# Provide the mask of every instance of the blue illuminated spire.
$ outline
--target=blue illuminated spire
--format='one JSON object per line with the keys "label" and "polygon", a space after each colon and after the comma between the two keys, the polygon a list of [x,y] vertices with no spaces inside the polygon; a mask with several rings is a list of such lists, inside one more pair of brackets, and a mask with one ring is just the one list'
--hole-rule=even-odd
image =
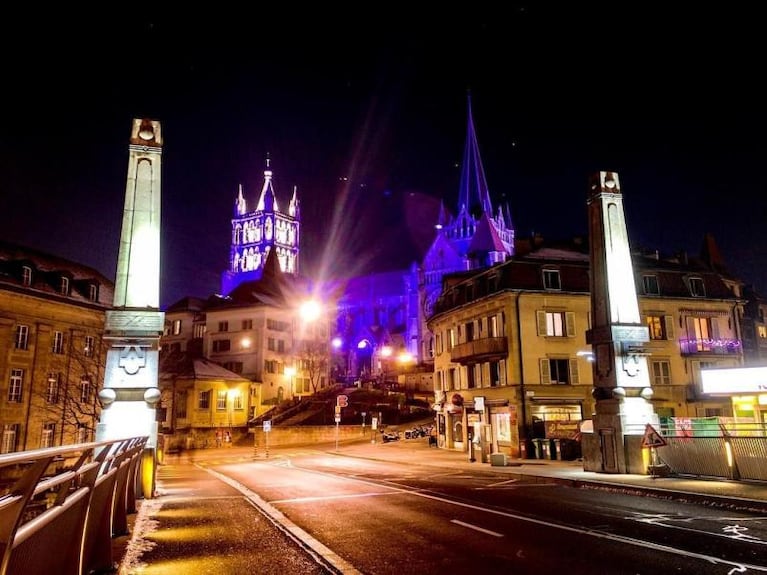
{"label": "blue illuminated spire", "polygon": [[[468,103],[468,113],[467,130],[459,191],[458,213],[465,210],[476,215],[485,214],[492,216],[493,212],[487,184],[479,150],[473,119],[471,103],[471,93],[467,95]],[[474,211],[479,210],[479,214]]]}

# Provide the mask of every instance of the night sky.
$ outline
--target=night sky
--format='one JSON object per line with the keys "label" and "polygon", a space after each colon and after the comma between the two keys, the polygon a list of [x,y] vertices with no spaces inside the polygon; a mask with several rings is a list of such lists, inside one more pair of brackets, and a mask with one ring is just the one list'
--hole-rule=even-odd
{"label": "night sky", "polygon": [[428,10],[409,4],[362,4],[354,12],[299,8],[267,9],[254,4],[245,13],[215,8],[185,15],[129,12],[39,14],[20,16],[0,39],[4,120],[0,135],[0,237],[84,263],[114,279],[127,171],[128,145],[132,117],[150,117],[163,123],[162,307],[188,295],[204,297],[218,291],[220,274],[227,265],[233,202],[240,182],[252,206],[260,190],[266,155],[270,155],[278,201],[285,206],[295,184],[302,204],[301,268],[308,275],[339,275],[404,268],[419,257],[431,239],[433,218],[441,199],[455,212],[466,124],[466,94],[471,91],[476,129],[492,200],[509,205],[518,238],[537,233],[554,240],[587,234],[587,181],[597,169],[619,172],[631,243],[666,253],[698,253],[705,233],[712,232],[731,271],[767,295],[767,222],[765,44],[757,13],[729,6],[688,12],[645,4],[637,10],[480,2]]}

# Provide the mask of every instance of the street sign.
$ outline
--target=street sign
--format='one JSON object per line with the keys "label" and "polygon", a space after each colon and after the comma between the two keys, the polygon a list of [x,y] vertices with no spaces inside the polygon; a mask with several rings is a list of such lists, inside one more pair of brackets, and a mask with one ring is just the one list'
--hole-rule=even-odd
{"label": "street sign", "polygon": [[335,417],[335,423],[340,423],[341,419],[340,417]]}
{"label": "street sign", "polygon": [[341,407],[337,405],[336,407],[335,405],[335,415],[336,417],[340,417],[341,409]]}
{"label": "street sign", "polygon": [[263,423],[263,428],[264,432],[270,432],[271,430],[271,421],[269,420],[265,420]]}
{"label": "street sign", "polygon": [[658,447],[667,445],[667,442],[649,422],[646,426],[644,436],[642,442],[642,447]]}
{"label": "street sign", "polygon": [[338,395],[337,398],[337,407],[341,408],[346,407],[348,407],[348,396],[346,395]]}

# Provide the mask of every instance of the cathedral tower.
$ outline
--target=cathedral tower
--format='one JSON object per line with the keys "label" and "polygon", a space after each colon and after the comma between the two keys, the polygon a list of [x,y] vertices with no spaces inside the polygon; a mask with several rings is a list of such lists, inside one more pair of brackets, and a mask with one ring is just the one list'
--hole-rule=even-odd
{"label": "cathedral tower", "polygon": [[299,274],[299,246],[300,210],[295,187],[286,212],[281,212],[274,192],[272,180],[273,173],[270,167],[270,161],[267,157],[263,185],[255,210],[250,211],[240,185],[234,207],[234,216],[231,221],[232,229],[229,269],[222,274],[221,291],[224,295],[228,294],[242,282],[260,279],[263,272],[263,266],[270,251],[275,250],[282,273]]}

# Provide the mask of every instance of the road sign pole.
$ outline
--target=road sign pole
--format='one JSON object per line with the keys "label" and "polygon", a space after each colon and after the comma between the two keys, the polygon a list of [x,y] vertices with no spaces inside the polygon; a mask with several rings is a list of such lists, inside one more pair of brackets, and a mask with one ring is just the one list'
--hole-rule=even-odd
{"label": "road sign pole", "polygon": [[336,422],[336,438],[335,436],[336,442],[336,451],[338,451],[339,432],[339,423],[337,419]]}

